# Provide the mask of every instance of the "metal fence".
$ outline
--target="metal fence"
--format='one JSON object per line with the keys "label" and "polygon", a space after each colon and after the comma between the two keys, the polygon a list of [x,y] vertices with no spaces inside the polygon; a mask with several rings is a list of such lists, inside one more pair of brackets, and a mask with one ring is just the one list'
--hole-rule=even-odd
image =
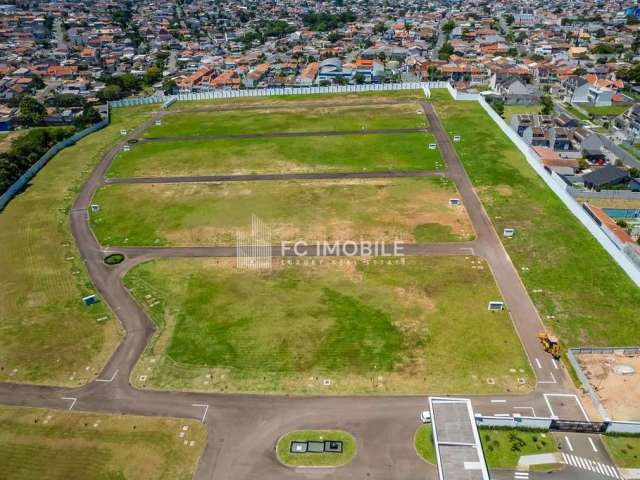
{"label": "metal fence", "polygon": [[[605,420],[609,420],[609,416],[607,411],[583,370],[578,361],[576,356],[580,354],[640,354],[640,347],[577,347],[568,349],[567,355],[568,359],[576,374],[583,388],[589,395],[599,413]],[[640,434],[640,424],[635,427]]]}
{"label": "metal fence", "polygon": [[107,117],[96,124],[81,131],[66,139],[59,142],[53,146],[36,162],[13,184],[0,196],[0,211],[4,209],[5,207],[16,194],[23,190],[29,182],[48,162],[52,158],[60,151],[67,147],[72,145],[81,139],[94,132],[107,126],[109,122],[109,116],[107,112]]}
{"label": "metal fence", "polygon": [[567,420],[546,417],[512,416],[484,416],[480,414],[475,415],[477,426],[487,428],[499,428],[547,430],[586,433],[623,434],[640,434],[640,422],[630,421],[622,421],[610,420],[607,416],[603,416],[604,421],[600,422]]}
{"label": "metal fence", "polygon": [[640,192],[634,192],[627,190],[613,190],[591,191],[585,191],[572,186],[567,186],[566,189],[569,194],[574,198],[593,199],[621,199],[640,200]]}
{"label": "metal fence", "polygon": [[[109,102],[112,108],[126,107],[153,104],[165,104],[169,101],[184,101],[209,100],[255,97],[324,94],[347,93],[358,93],[382,91],[415,90],[425,90],[426,96],[430,86],[429,82],[404,82],[400,83],[378,84],[317,86],[272,88],[264,89],[229,90],[217,90],[188,93],[180,93],[176,95],[168,96],[155,95],[150,97],[125,99]],[[444,84],[436,88],[442,88],[446,82],[431,82],[436,85]]]}

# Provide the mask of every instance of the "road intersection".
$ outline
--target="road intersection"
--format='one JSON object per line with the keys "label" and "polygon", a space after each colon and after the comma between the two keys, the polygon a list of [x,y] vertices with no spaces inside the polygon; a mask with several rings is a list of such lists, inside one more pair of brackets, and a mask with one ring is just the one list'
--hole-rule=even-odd
{"label": "road intersection", "polygon": [[[105,175],[115,157],[130,140],[136,140],[166,112],[158,112],[141,126],[127,135],[102,158],[81,189],[70,214],[71,231],[95,287],[120,321],[126,333],[122,341],[96,380],[80,388],[72,388],[0,383],[0,403],[47,408],[190,418],[202,421],[208,428],[208,440],[196,474],[197,479],[257,478],[266,479],[302,478],[331,475],[329,470],[321,475],[316,471],[284,468],[275,460],[274,441],[285,431],[304,428],[338,428],[352,433],[358,442],[359,453],[352,463],[340,470],[341,478],[391,478],[414,479],[435,478],[437,470],[418,458],[414,451],[413,436],[418,425],[418,414],[426,405],[426,396],[318,396],[304,397],[275,395],[219,394],[140,390],[130,384],[130,374],[154,333],[153,323],[124,286],[121,278],[134,266],[150,259],[173,257],[234,257],[234,247],[147,247],[109,248],[99,244],[89,226],[88,212],[95,190],[106,182]],[[476,232],[476,241],[446,244],[403,245],[408,255],[478,255],[488,262],[534,371],[537,381],[535,391],[526,395],[470,396],[475,411],[487,415],[513,414],[551,416],[561,409],[564,419],[584,419],[585,415],[565,368],[543,351],[536,334],[544,328],[540,317],[477,195],[447,134],[430,104],[423,102],[422,107],[445,160],[446,171],[427,174],[445,175],[455,183]],[[597,436],[570,435],[562,451],[580,458],[596,458],[599,463],[611,465]],[[594,473],[571,463],[567,457],[566,478],[583,478]],[[103,263],[104,255],[116,251],[127,256],[122,264],[111,268]],[[236,180],[217,177],[191,177],[193,181],[221,181]],[[514,478],[512,473],[499,472],[497,478]],[[275,257],[283,254],[281,247],[272,247]],[[402,172],[389,172],[388,176],[403,176]],[[315,246],[307,246],[308,253],[313,254]],[[334,174],[346,179],[350,174]],[[147,179],[132,179],[146,184]],[[353,178],[363,178],[359,172]]]}

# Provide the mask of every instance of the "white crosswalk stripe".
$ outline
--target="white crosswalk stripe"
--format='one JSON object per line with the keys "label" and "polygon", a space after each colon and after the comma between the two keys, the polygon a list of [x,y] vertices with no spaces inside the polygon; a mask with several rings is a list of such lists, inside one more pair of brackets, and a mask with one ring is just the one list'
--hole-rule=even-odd
{"label": "white crosswalk stripe", "polygon": [[[608,477],[619,479],[621,478],[615,467],[595,461],[591,459],[585,458],[570,454],[562,453],[563,463],[570,465],[574,467],[593,472]],[[519,479],[523,477],[515,477]]]}
{"label": "white crosswalk stripe", "polygon": [[515,472],[514,475],[514,479],[517,480],[528,480],[529,478],[529,472]]}

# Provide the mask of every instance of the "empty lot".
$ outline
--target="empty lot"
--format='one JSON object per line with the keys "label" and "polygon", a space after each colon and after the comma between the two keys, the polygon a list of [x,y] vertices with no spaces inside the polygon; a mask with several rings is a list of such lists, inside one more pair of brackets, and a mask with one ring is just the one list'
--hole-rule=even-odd
{"label": "empty lot", "polygon": [[[349,259],[305,259],[302,264],[276,263],[271,271],[238,271],[233,260],[176,259],[155,261],[140,265],[126,275],[125,282],[158,326],[158,332],[133,375],[134,382],[153,387],[224,391],[323,393],[479,393],[529,390],[531,383],[529,366],[507,312],[487,312],[487,301],[500,298],[486,263],[474,257],[411,257],[366,263]],[[518,385],[518,376],[527,380],[527,385]]]}
{"label": "empty lot", "polygon": [[458,194],[450,181],[439,178],[405,178],[405,179],[236,182],[208,184],[175,184],[107,185],[97,192],[94,202],[100,205],[100,212],[91,213],[91,226],[103,245],[128,245],[132,246],[157,245],[187,246],[194,245],[235,245],[237,232],[248,232],[252,215],[256,215],[270,227],[273,242],[304,240],[308,242],[367,239],[384,241],[427,242],[471,239],[473,233],[464,208],[448,206],[448,199]]}

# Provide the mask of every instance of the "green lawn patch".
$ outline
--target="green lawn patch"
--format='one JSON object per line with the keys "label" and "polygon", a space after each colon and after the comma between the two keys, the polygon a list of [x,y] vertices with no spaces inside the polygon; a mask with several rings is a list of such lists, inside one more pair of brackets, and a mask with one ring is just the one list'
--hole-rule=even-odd
{"label": "green lawn patch", "polygon": [[518,429],[502,429],[480,428],[479,433],[486,461],[489,468],[499,468],[512,469],[516,467],[521,456],[554,453],[558,451],[557,444],[552,434],[539,431],[530,431]]}
{"label": "green lawn patch", "polygon": [[421,458],[427,462],[432,464],[436,464],[436,456],[435,447],[433,439],[433,430],[431,422],[420,426],[416,432],[414,440],[416,451]]}
{"label": "green lawn patch", "polygon": [[522,114],[540,114],[541,108],[541,104],[537,103],[532,105],[505,105],[503,117],[505,121],[509,124],[511,124],[512,116]]}
{"label": "green lawn patch", "polygon": [[110,265],[116,265],[120,263],[125,259],[124,255],[120,254],[111,254],[104,258],[104,260],[105,264]]}
{"label": "green lawn patch", "polygon": [[190,136],[240,134],[279,132],[296,132],[333,130],[362,130],[392,128],[426,128],[426,118],[417,102],[416,102],[393,105],[348,106],[332,107],[322,106],[301,108],[281,109],[214,111],[171,113],[163,117],[161,125],[150,128],[144,135],[150,137],[160,137],[176,135],[186,135]]}
{"label": "green lawn patch", "polygon": [[[562,104],[562,107],[566,110],[571,114],[580,120],[589,121],[589,117],[583,113],[574,106],[571,104],[566,102]],[[582,105],[581,108],[585,108]]]}
{"label": "green lawn patch", "polygon": [[455,146],[497,231],[501,232],[506,227],[516,228],[516,236],[503,242],[545,323],[558,334],[565,346],[604,345],[623,345],[640,343],[640,291],[591,235],[537,175],[519,151],[489,118],[479,104],[472,102],[453,102],[445,91],[434,91],[432,101],[447,131],[461,133],[462,141]]}
{"label": "green lawn patch", "polygon": [[[337,430],[301,430],[287,433],[278,440],[276,447],[276,453],[279,461],[287,466],[296,467],[304,466],[309,467],[333,467],[345,465],[351,461],[355,456],[357,451],[356,442],[353,436],[346,432]],[[342,442],[342,453],[319,453],[291,453],[291,442],[298,442],[306,442],[310,441],[314,442],[337,441]]]}
{"label": "green lawn patch", "polygon": [[439,178],[404,178],[400,179],[357,180],[230,182],[215,184],[108,185],[100,188],[93,201],[100,205],[100,212],[91,212],[91,226],[103,245],[235,245],[238,232],[250,232],[252,214],[256,215],[269,225],[272,243],[303,240],[309,243],[366,239],[392,242],[396,240],[411,242],[418,239],[433,241],[466,240],[474,236],[464,208],[449,208],[448,199],[457,193],[450,181]]}
{"label": "green lawn patch", "polygon": [[[3,478],[9,478],[13,480],[50,479],[80,480],[89,478],[97,480],[132,479],[147,480],[185,480],[193,478],[199,457],[203,451],[206,439],[206,429],[198,422],[191,420],[181,420],[152,417],[123,416],[13,407],[1,407],[0,412],[0,462]],[[187,434],[180,438],[181,431]]]}
{"label": "green lawn patch", "polygon": [[312,172],[412,170],[440,170],[444,162],[438,150],[428,150],[427,145],[434,142],[433,135],[424,133],[403,134],[351,135],[333,137],[248,139],[204,141],[153,142],[134,145],[129,152],[120,152],[107,175],[115,177],[233,174]]}
{"label": "green lawn patch", "polygon": [[607,449],[615,463],[620,468],[640,468],[640,436],[606,435],[602,437],[606,445]]}
{"label": "green lawn patch", "polygon": [[119,341],[118,327],[110,311],[103,302],[87,307],[82,304],[82,297],[95,292],[69,231],[69,210],[83,181],[110,146],[121,139],[120,128],[132,129],[149,118],[150,107],[118,109],[112,112],[112,124],[59,153],[42,169],[25,192],[18,195],[0,214],[0,263],[2,267],[0,278],[0,381],[78,385],[95,377]]}
{"label": "green lawn patch", "polygon": [[[458,257],[406,257],[402,259],[381,258],[367,262],[340,258],[310,258],[285,260],[275,258],[272,270],[255,272],[236,269],[233,259],[179,259],[149,262],[136,267],[125,276],[125,284],[148,311],[159,330],[136,370],[148,376],[145,385],[161,388],[185,388],[209,391],[236,391],[312,393],[365,393],[484,392],[525,391],[530,387],[518,385],[518,377],[532,380],[530,369],[507,312],[487,312],[487,302],[501,298],[486,264],[481,259]],[[488,377],[495,378],[495,386],[486,382]]]}
{"label": "green lawn patch", "polygon": [[614,104],[610,106],[602,106],[598,107],[589,105],[582,106],[583,109],[588,113],[595,116],[616,116],[620,115],[632,106],[628,104],[623,105]]}

